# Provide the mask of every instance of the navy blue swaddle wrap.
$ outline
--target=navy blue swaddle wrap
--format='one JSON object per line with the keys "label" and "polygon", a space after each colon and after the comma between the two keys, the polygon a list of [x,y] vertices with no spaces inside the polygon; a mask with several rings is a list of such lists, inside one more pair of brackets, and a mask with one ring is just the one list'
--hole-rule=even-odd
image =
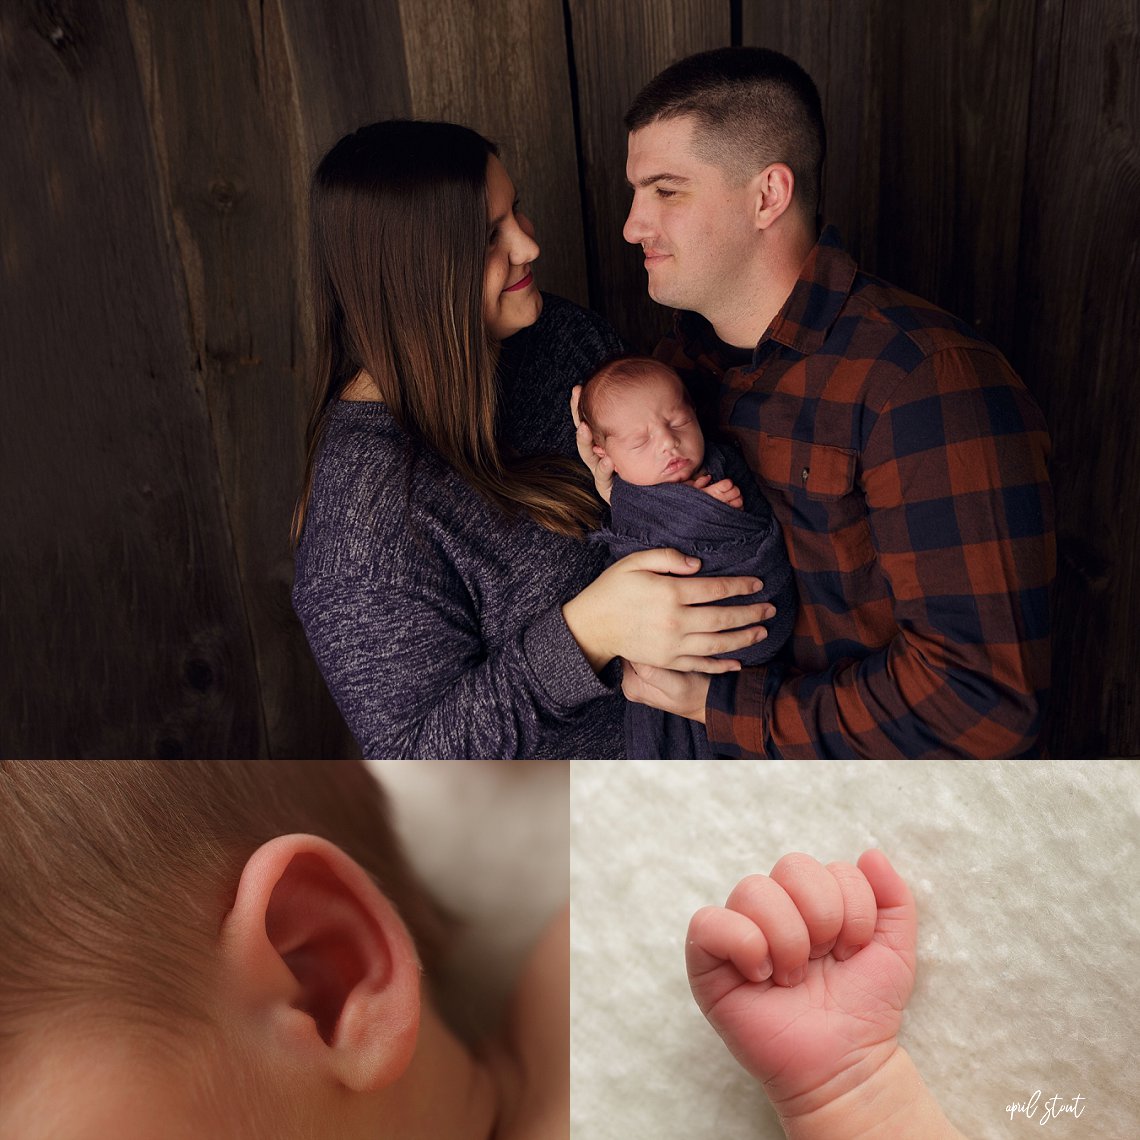
{"label": "navy blue swaddle wrap", "polygon": [[[740,605],[766,600],[776,607],[776,615],[766,626],[769,635],[757,644],[723,656],[739,660],[747,667],[771,662],[790,637],[795,620],[796,588],[779,525],[737,449],[707,442],[703,468],[715,482],[727,477],[734,481],[745,499],[743,509],[728,506],[702,491],[684,484],[632,485],[614,475],[610,526],[591,533],[591,541],[607,543],[613,562],[638,550],[671,546],[702,561],[700,576],[754,575],[762,581],[764,589],[753,595],[731,598],[715,604]],[[703,724],[637,703],[627,702],[625,717],[626,757],[642,759],[713,758]]]}

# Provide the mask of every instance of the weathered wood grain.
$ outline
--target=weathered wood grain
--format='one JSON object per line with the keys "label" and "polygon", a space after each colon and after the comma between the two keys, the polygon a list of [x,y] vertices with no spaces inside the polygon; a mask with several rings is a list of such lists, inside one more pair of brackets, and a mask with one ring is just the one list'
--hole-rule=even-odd
{"label": "weathered wood grain", "polygon": [[1057,502],[1059,574],[1054,600],[1054,693],[1049,739],[1050,754],[1075,757],[1140,755],[1140,683],[1137,676],[1137,647],[1140,641],[1140,409],[1135,390],[1140,365],[1140,131],[1140,14],[1132,0],[1048,0],[1040,5],[1034,48],[1034,70],[1017,295],[1015,360],[1043,404],[1054,441],[1053,475]]}
{"label": "weathered wood grain", "polygon": [[731,5],[720,0],[617,0],[606,4],[569,0],[579,104],[580,146],[591,301],[635,347],[651,348],[667,326],[668,313],[648,298],[644,269],[637,249],[624,241],[621,234],[631,196],[625,177],[627,134],[621,120],[636,94],[658,71],[688,54],[730,44]]}
{"label": "weathered wood grain", "polygon": [[417,118],[457,121],[476,129],[499,144],[505,164],[520,193],[523,211],[531,217],[542,252],[536,274],[541,287],[585,304],[587,296],[580,199],[562,6],[557,0],[536,0],[522,5],[515,0],[441,0],[428,4],[402,0],[400,8],[412,111]]}
{"label": "weathered wood grain", "polygon": [[291,151],[295,147],[292,78],[279,24],[264,13],[236,5],[174,6],[155,0],[128,0],[127,7],[160,175],[161,203],[185,281],[192,346],[190,361],[207,396],[216,457],[241,576],[241,599],[253,644],[269,755],[319,755],[324,734],[323,687],[291,608],[292,558],[287,534],[300,478],[306,384],[297,357],[302,216]]}
{"label": "weathered wood grain", "polygon": [[878,36],[884,53],[882,114],[887,125],[882,131],[880,219],[874,271],[954,312],[1007,352],[1010,348],[1016,289],[1023,173],[1028,123],[1036,0],[918,6],[895,0],[883,7]]}
{"label": "weathered wood grain", "polygon": [[828,155],[825,167],[823,213],[825,221],[838,227],[848,250],[863,265],[874,258],[879,216],[883,61],[878,50],[882,0],[804,0],[773,3],[762,0],[743,0],[741,7],[742,44],[777,50],[796,60],[810,74],[820,93],[828,139]]}
{"label": "weathered wood grain", "polygon": [[0,341],[4,346],[4,469],[0,492],[6,535],[0,551],[4,678],[0,686],[0,751],[7,755],[255,755],[265,748],[252,652],[203,389],[194,367],[182,273],[167,244],[163,200],[126,21],[116,4],[25,3],[0,9],[0,96],[7,124],[0,136],[3,296],[0,306]]}

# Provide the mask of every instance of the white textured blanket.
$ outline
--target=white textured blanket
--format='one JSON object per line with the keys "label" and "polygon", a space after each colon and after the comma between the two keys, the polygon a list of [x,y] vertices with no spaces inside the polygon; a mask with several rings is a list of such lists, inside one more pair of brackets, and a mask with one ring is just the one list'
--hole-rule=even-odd
{"label": "white textured blanket", "polygon": [[[852,860],[870,846],[882,847],[911,886],[919,907],[918,980],[904,1020],[903,1043],[951,1119],[969,1137],[1140,1137],[1137,1058],[1140,1047],[1140,763],[1112,762],[574,763],[571,794],[573,1136],[582,1140],[764,1140],[783,1136],[761,1090],[737,1065],[692,1002],[684,973],[683,944],[689,916],[701,905],[720,902],[746,873],[765,872],[786,851],[803,851],[821,860]],[[1044,1122],[1044,1102],[1055,1094],[1083,1110]],[[1007,1105],[1028,1100],[1042,1090],[1033,1113],[1008,1114]]]}
{"label": "white textured blanket", "polygon": [[568,896],[569,821],[568,810],[569,764],[554,762],[373,761],[369,765],[387,789],[393,803],[396,826],[408,854],[424,881],[461,923],[441,989],[441,1005],[453,1025],[472,1040],[494,1031],[525,959],[547,922],[565,903]]}

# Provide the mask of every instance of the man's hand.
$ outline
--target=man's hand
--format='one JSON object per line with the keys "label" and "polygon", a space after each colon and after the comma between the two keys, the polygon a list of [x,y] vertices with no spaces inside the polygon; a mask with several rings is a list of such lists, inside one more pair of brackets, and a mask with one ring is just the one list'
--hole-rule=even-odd
{"label": "man's hand", "polygon": [[599,496],[608,504],[611,498],[614,469],[612,462],[608,456],[599,456],[594,449],[594,438],[589,426],[581,420],[578,409],[582,386],[576,384],[572,390],[570,404],[571,415],[576,429],[576,444],[580,457],[590,470]]}
{"label": "man's hand", "polygon": [[705,708],[709,686],[709,676],[703,673],[681,672],[623,660],[623,692],[627,699],[705,724]]}

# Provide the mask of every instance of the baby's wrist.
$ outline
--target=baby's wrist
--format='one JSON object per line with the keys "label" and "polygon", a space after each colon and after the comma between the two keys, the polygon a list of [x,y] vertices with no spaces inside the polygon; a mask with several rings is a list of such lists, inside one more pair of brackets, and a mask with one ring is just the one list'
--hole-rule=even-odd
{"label": "baby's wrist", "polygon": [[962,1136],[945,1117],[905,1050],[892,1041],[874,1055],[864,1059],[819,1089],[775,1105],[788,1140],[895,1140],[899,1137],[922,1137],[926,1140],[962,1140]]}

